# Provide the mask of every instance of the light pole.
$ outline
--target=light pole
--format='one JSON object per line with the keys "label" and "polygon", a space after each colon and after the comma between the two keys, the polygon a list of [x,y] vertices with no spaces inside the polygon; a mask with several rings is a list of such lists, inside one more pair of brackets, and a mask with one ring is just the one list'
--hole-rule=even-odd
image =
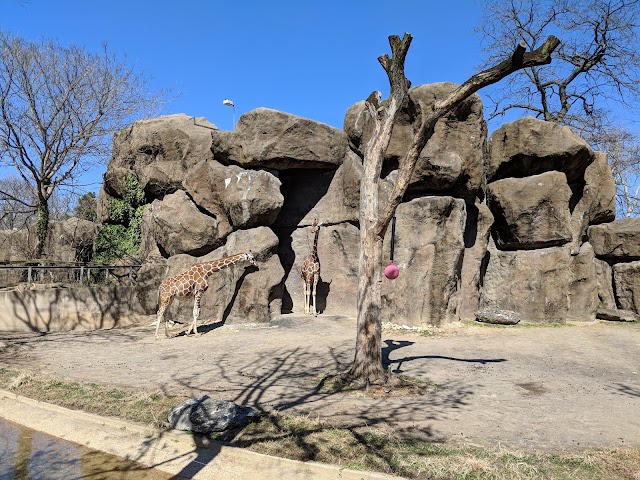
{"label": "light pole", "polygon": [[235,128],[235,105],[233,101],[228,99],[224,99],[222,103],[223,103],[223,105],[232,107],[233,110],[232,119],[233,117],[232,130]]}

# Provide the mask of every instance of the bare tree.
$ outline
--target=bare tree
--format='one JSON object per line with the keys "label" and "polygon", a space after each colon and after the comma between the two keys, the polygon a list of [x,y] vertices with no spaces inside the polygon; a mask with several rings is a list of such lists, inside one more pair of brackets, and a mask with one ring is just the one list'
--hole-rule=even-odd
{"label": "bare tree", "polygon": [[598,136],[597,144],[600,149],[607,152],[609,160],[617,187],[617,208],[618,214],[624,217],[635,217],[640,216],[640,140],[624,128],[611,128]]}
{"label": "bare tree", "polygon": [[[637,155],[638,140],[632,141],[634,135],[618,124],[610,107],[617,105],[630,112],[638,111],[640,96],[640,43],[638,25],[640,17],[640,0],[483,0],[484,18],[478,30],[482,35],[487,58],[484,65],[488,65],[509,52],[511,47],[510,40],[514,35],[530,49],[536,48],[549,33],[563,37],[563,43],[555,53],[552,65],[527,68],[511,76],[487,95],[494,107],[488,118],[500,117],[510,112],[530,115],[571,127],[594,147],[608,152],[617,182],[618,213],[625,216],[637,214],[637,196],[640,176],[639,161],[630,161],[634,146]],[[625,140],[615,146],[611,143],[613,139]],[[626,152],[620,151],[621,147],[632,148]]]}
{"label": "bare tree", "polygon": [[605,99],[627,103],[637,103],[640,92],[640,59],[637,24],[640,13],[640,0],[484,0],[484,19],[479,31],[483,37],[485,51],[488,55],[484,65],[489,65],[510,52],[514,36],[529,49],[536,49],[549,34],[562,35],[563,43],[554,53],[554,62],[550,65],[529,67],[513,75],[490,94],[495,110],[490,114],[491,118],[516,110],[547,120],[571,126],[579,131],[589,131],[606,126]]}
{"label": "bare tree", "polygon": [[411,144],[405,157],[400,160],[398,174],[388,202],[380,205],[378,186],[382,170],[384,155],[390,141],[393,124],[399,111],[415,111],[409,103],[408,89],[411,83],[405,78],[404,63],[412,38],[410,34],[405,33],[402,39],[397,36],[389,36],[392,56],[382,55],[378,59],[386,72],[390,83],[390,97],[381,102],[381,92],[373,92],[366,101],[366,110],[373,123],[373,134],[365,147],[363,162],[364,170],[361,184],[359,221],[360,227],[359,283],[357,305],[358,313],[355,358],[347,376],[362,380],[367,384],[371,382],[388,381],[381,359],[381,282],[382,246],[385,233],[392,218],[407,189],[421,151],[433,135],[437,121],[478,90],[496,82],[521,69],[549,63],[553,52],[560,42],[552,35],[534,51],[528,52],[523,44],[518,45],[513,52],[497,65],[473,76],[462,84],[444,99],[436,103],[431,111],[422,112]]}
{"label": "bare tree", "polygon": [[97,55],[76,46],[63,46],[53,41],[31,42],[0,31],[0,161],[11,168],[24,182],[28,183],[35,196],[37,242],[35,255],[41,257],[49,229],[50,201],[55,190],[74,186],[79,175],[103,161],[109,150],[110,134],[126,125],[138,117],[151,113],[162,102],[162,92],[151,92],[148,79],[120,60],[104,46]]}
{"label": "bare tree", "polygon": [[28,227],[35,213],[35,193],[30,189],[30,184],[19,177],[13,175],[0,179],[0,229],[17,230]]}

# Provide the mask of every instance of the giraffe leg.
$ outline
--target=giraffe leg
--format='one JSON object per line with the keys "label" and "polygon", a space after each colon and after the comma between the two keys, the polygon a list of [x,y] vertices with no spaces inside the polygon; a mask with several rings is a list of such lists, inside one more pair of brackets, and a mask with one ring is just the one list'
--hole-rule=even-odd
{"label": "giraffe leg", "polygon": [[[159,338],[158,333],[161,323],[163,322],[165,313],[171,304],[173,300],[173,296],[169,296],[168,298],[161,296],[158,301],[159,303],[159,308],[157,313],[156,324],[156,338]],[[168,333],[167,326],[168,321],[164,321],[165,331],[165,336],[169,337]]]}
{"label": "giraffe leg", "polygon": [[186,335],[189,335],[192,330],[196,337],[199,335],[197,329],[197,322],[200,312],[200,302],[203,292],[201,291],[196,291],[194,295],[193,321],[192,325],[188,328]]}
{"label": "giraffe leg", "polygon": [[315,274],[317,275],[314,275],[313,288],[313,315],[317,317],[318,311],[317,312],[316,292],[317,286],[319,279],[319,275]]}
{"label": "giraffe leg", "polygon": [[307,314],[309,313],[310,305],[309,307],[310,295],[310,286],[305,280],[305,287],[304,294],[305,298],[304,313]]}
{"label": "giraffe leg", "polygon": [[[166,305],[160,305],[157,313],[156,320],[156,330],[155,335],[156,339],[159,339],[158,332],[159,334],[159,329],[160,325],[164,318],[164,313],[167,307]],[[165,324],[165,330],[166,328],[166,322]]]}

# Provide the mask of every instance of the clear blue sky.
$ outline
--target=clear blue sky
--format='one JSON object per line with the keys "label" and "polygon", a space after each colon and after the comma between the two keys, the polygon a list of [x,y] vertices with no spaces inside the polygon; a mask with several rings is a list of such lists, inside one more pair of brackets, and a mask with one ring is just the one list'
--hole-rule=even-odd
{"label": "clear blue sky", "polygon": [[[245,112],[261,107],[277,109],[342,128],[345,110],[377,89],[388,94],[388,81],[376,57],[390,51],[387,38],[391,34],[411,33],[414,37],[406,62],[406,73],[413,85],[442,81],[462,82],[476,72],[481,59],[480,38],[472,31],[481,21],[481,9],[477,0],[386,0],[322,0],[219,1],[213,0],[157,1],[0,0],[0,27],[26,39],[54,38],[65,44],[76,44],[96,52],[105,40],[113,51],[127,56],[130,63],[151,76],[155,87],[172,89],[179,96],[164,108],[163,114],[180,113],[205,117],[222,129],[231,129],[233,110],[221,103],[227,97],[235,102],[236,120]],[[92,177],[99,183],[104,167]]]}
{"label": "clear blue sky", "polygon": [[414,38],[406,63],[407,76],[415,85],[437,81],[462,82],[471,75],[479,62],[479,45],[472,28],[479,22],[479,7],[474,0],[430,1],[353,1],[347,0],[299,1],[221,1],[209,0],[165,1],[102,1],[0,0],[0,26],[29,40],[43,37],[80,45],[96,51],[105,40],[114,51],[127,55],[130,62],[151,76],[156,87],[173,89],[180,94],[163,112],[203,116],[224,130],[232,127],[232,109],[221,104],[226,97],[236,102],[236,116],[259,107],[269,107],[316,120],[341,128],[346,108],[375,90],[388,91],[385,73],[377,61],[378,56],[389,51],[387,36],[410,32]]}

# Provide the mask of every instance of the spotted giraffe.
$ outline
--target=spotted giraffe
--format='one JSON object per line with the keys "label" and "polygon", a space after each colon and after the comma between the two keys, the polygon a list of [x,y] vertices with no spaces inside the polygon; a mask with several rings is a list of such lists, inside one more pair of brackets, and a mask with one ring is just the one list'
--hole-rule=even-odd
{"label": "spotted giraffe", "polygon": [[[320,227],[323,223],[318,223],[318,219],[314,218],[312,225],[312,233],[314,233],[314,239],[311,251],[301,266],[300,272],[304,283],[305,307],[305,314],[310,314],[317,315],[316,290],[320,275],[320,262],[318,257],[317,248],[318,239]],[[313,311],[311,311],[311,297],[313,297]]]}
{"label": "spotted giraffe", "polygon": [[[194,297],[193,320],[185,335],[189,335],[193,331],[197,336],[197,322],[200,312],[200,305],[201,297],[208,288],[207,278],[216,272],[236,264],[246,262],[257,267],[257,263],[251,251],[207,262],[194,264],[186,271],[176,276],[166,278],[159,287],[158,294],[158,307],[156,319],[156,335],[157,339],[160,325],[163,320],[165,311],[169,307],[176,296]],[[169,336],[166,321],[165,323],[165,336]]]}

